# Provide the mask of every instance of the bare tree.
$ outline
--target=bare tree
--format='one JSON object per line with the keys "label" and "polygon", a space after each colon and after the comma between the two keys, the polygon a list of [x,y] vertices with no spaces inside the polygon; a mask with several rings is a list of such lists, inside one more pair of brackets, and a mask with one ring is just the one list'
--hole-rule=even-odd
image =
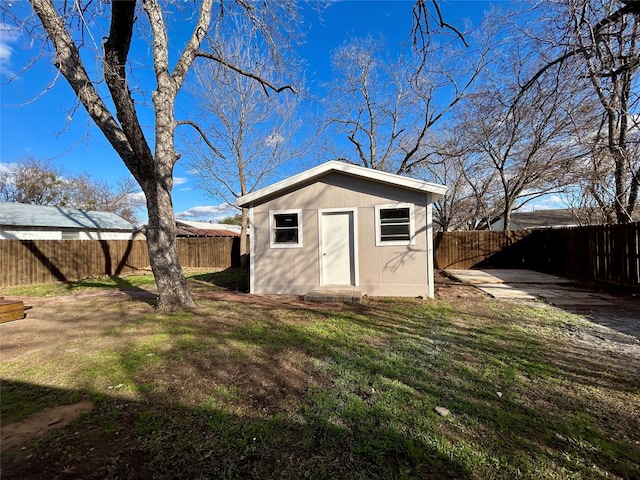
{"label": "bare tree", "polygon": [[50,205],[63,206],[68,204],[70,193],[65,187],[63,170],[48,160],[35,158],[30,156],[21,159],[14,163],[8,164],[0,178],[0,200],[7,202],[28,203],[42,205]]}
{"label": "bare tree", "polygon": [[[609,177],[598,175],[599,181],[608,181],[610,186],[603,191],[613,191],[610,208],[614,210],[617,222],[629,222],[638,200],[638,190],[640,186],[640,166],[634,160],[634,144],[638,142],[639,129],[640,99],[638,92],[638,74],[640,67],[640,51],[637,46],[640,35],[640,2],[629,0],[558,0],[545,3],[539,8],[544,12],[539,15],[549,27],[545,29],[531,29],[526,32],[539,46],[539,51],[546,51],[547,62],[522,87],[522,95],[540,78],[547,75],[559,64],[567,64],[576,78],[585,80],[584,89],[590,88],[593,96],[593,103],[599,105],[602,124],[597,137],[600,141],[593,145],[593,161],[613,161],[613,176]],[[598,194],[597,188],[586,191],[597,196],[596,202],[604,202],[606,197]],[[595,169],[587,170],[587,174],[608,169],[595,165]],[[607,149],[607,155],[603,154],[602,149]]]}
{"label": "bare tree", "polygon": [[[175,237],[175,221],[171,195],[174,167],[179,158],[175,148],[175,130],[179,123],[175,115],[176,98],[195,60],[205,58],[223,65],[239,74],[251,77],[268,89],[277,87],[261,77],[259,71],[245,70],[217,51],[215,43],[205,41],[208,31],[224,32],[232,38],[235,34],[227,21],[235,15],[246,16],[272,53],[290,42],[294,32],[286,27],[297,20],[297,5],[293,1],[273,0],[257,9],[252,2],[202,0],[197,6],[183,6],[190,11],[183,11],[170,2],[161,5],[160,0],[141,0],[143,12],[136,13],[136,1],[115,1],[109,5],[80,1],[55,3],[51,0],[31,0],[34,11],[55,51],[54,65],[74,90],[78,100],[121,158],[145,194],[149,218],[147,237],[151,265],[158,287],[160,308],[168,312],[195,307],[177,256]],[[139,89],[134,76],[129,75],[131,46],[136,27],[148,29],[145,36],[151,49],[155,86],[152,93],[154,124],[150,142],[143,130],[133,92]],[[168,20],[182,23],[174,28],[184,31],[187,27],[192,32],[182,48],[170,47]],[[103,22],[88,22],[87,17],[93,12],[110,16],[109,31],[95,36],[89,28],[99,28]],[[98,53],[103,73],[93,80],[85,65],[85,57]],[[96,51],[95,38],[104,38],[102,51]],[[110,101],[100,85],[103,79],[107,87]],[[247,48],[252,48],[251,39],[247,39]],[[95,45],[93,52],[87,49]]]}
{"label": "bare tree", "polygon": [[448,32],[455,35],[467,48],[469,46],[463,32],[455,26],[447,22],[443,17],[438,0],[416,0],[413,9],[413,25],[411,33],[413,48],[418,51],[425,52],[431,47],[434,34],[440,34]]}
{"label": "bare tree", "polygon": [[136,224],[140,221],[137,215],[137,211],[144,207],[144,198],[140,195],[139,186],[132,178],[128,177],[120,181],[113,187],[106,181],[93,179],[89,174],[83,174],[66,179],[70,194],[67,206],[81,209],[113,212],[132,223]]}
{"label": "bare tree", "polygon": [[[196,81],[190,91],[195,99],[201,142],[192,142],[189,164],[192,173],[198,177],[198,186],[213,197],[220,197],[232,206],[237,198],[247,194],[264,185],[280,167],[291,160],[304,155],[304,148],[295,144],[295,136],[301,125],[300,119],[296,115],[300,96],[291,91],[271,96],[261,85],[251,78],[238,75],[222,64],[208,63],[195,67]],[[248,71],[254,65],[262,65],[261,70],[275,82],[279,79],[283,83],[277,68],[271,61],[264,48],[249,50],[245,48],[244,37],[252,35],[252,27],[245,21],[239,21],[236,29],[244,34],[220,46],[226,57],[237,66]],[[248,227],[248,209],[242,208],[241,238],[246,239]],[[247,250],[247,242],[243,240],[240,244],[241,263],[245,266]]]}
{"label": "bare tree", "polygon": [[501,194],[503,229],[509,230],[511,213],[533,199],[558,191],[571,181],[570,168],[585,152],[574,136],[574,113],[578,108],[581,98],[574,95],[573,85],[558,65],[553,74],[539,79],[521,96],[519,78],[529,76],[530,62],[537,62],[539,57],[533,52],[532,59],[522,46],[516,43],[510,51],[504,53],[497,69],[484,83],[482,92],[477,94],[468,102],[465,110],[460,112],[461,121],[455,129],[464,133],[467,149],[477,156],[475,162],[495,172]]}
{"label": "bare tree", "polygon": [[581,52],[580,58],[586,70],[586,74],[596,94],[604,112],[605,128],[603,129],[608,155],[614,162],[614,183],[615,187],[614,206],[618,222],[627,222],[632,220],[632,214],[636,205],[640,180],[640,165],[632,160],[635,149],[631,147],[632,137],[638,142],[638,105],[637,74],[640,69],[640,51],[637,44],[640,39],[640,7],[638,2],[617,2],[583,1],[572,0],[570,4],[572,33]]}
{"label": "bare tree", "polygon": [[433,153],[426,145],[429,133],[453,108],[467,94],[489,60],[488,42],[479,42],[479,47],[471,53],[448,45],[419,52],[411,50],[394,57],[388,52],[384,39],[369,37],[362,39],[351,39],[338,48],[331,56],[336,79],[331,85],[327,96],[328,132],[332,135],[334,156],[370,168],[408,175],[417,166],[429,160]]}
{"label": "bare tree", "polygon": [[451,127],[448,133],[442,133],[433,160],[418,167],[415,172],[420,177],[446,185],[448,189],[446,195],[434,203],[433,216],[442,231],[460,230],[491,229],[493,220],[499,217],[502,203],[498,194],[500,186],[495,170],[487,167],[467,144],[462,136],[456,134],[458,129]]}
{"label": "bare tree", "polygon": [[[580,225],[614,223],[618,222],[615,208],[616,202],[615,178],[616,174],[616,162],[609,153],[609,149],[603,144],[601,135],[597,134],[587,142],[590,154],[580,161],[572,170],[573,181],[566,187],[563,193],[563,199],[571,210]],[[627,147],[630,154],[628,178],[640,169],[640,143],[633,143]],[[635,214],[629,213],[632,222],[638,218],[637,209]]]}

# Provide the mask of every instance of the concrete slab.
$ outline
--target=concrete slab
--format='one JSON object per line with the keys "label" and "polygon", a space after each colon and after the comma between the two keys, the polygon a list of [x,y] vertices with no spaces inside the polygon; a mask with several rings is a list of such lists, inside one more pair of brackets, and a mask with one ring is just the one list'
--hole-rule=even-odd
{"label": "concrete slab", "polygon": [[552,299],[548,299],[547,302],[553,305],[558,306],[608,306],[615,305],[611,302],[603,299],[593,298],[584,298],[580,299],[576,298],[554,298]]}
{"label": "concrete slab", "polygon": [[304,295],[304,300],[311,302],[333,302],[356,303],[361,303],[362,294],[360,290],[350,289],[316,289],[318,290],[313,290]]}
{"label": "concrete slab", "polygon": [[539,284],[568,284],[573,282],[568,279],[552,275],[521,269],[498,269],[476,270],[446,269],[445,272],[464,283],[477,284],[508,283],[512,284],[516,283]]}
{"label": "concrete slab", "polygon": [[519,269],[509,270],[498,269],[494,270],[460,270],[454,269],[444,271],[462,283],[471,284],[494,298],[516,300],[541,300],[559,306],[602,306],[613,305],[617,299],[610,295],[591,292],[572,287],[572,281],[564,278],[532,271]]}
{"label": "concrete slab", "polygon": [[518,287],[524,289],[528,292],[545,299],[578,299],[583,300],[596,299],[610,301],[615,301],[615,297],[611,295],[601,293],[597,293],[581,290],[574,289],[564,286],[557,285],[559,286],[552,285],[543,287],[538,285],[524,284],[519,284]]}
{"label": "concrete slab", "polygon": [[494,298],[507,299],[534,300],[538,298],[536,296],[509,285],[501,284],[489,284],[485,285],[474,285],[478,288]]}

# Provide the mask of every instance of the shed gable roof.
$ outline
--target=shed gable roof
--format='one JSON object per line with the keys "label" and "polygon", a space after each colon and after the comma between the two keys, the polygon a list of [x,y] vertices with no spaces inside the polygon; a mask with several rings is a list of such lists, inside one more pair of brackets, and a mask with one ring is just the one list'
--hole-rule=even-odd
{"label": "shed gable roof", "polygon": [[446,194],[447,187],[442,185],[393,174],[362,167],[338,161],[330,161],[266,187],[238,198],[236,204],[241,207],[248,207],[268,199],[277,197],[283,194],[314,182],[331,173],[339,173],[379,183],[385,184],[410,190],[432,194],[434,200]]}
{"label": "shed gable roof", "polygon": [[134,231],[137,227],[112,212],[92,211],[59,207],[16,203],[0,202],[0,225],[13,227],[70,228],[88,230],[119,230]]}

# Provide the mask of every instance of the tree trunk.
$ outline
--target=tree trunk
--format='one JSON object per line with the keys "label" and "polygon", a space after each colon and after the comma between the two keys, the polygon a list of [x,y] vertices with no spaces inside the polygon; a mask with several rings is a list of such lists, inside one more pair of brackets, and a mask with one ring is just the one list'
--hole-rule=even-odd
{"label": "tree trunk", "polygon": [[159,309],[169,312],[191,309],[195,307],[178,259],[175,232],[175,217],[172,201],[171,192],[173,185],[173,168],[179,156],[175,151],[174,136],[175,132],[174,105],[176,95],[175,84],[168,75],[159,75],[158,80],[158,87],[153,96],[154,109],[156,114],[155,136],[156,140],[154,160],[154,178],[148,180],[143,188],[146,196],[149,216],[148,235],[147,239],[151,264],[156,280],[160,298]]}
{"label": "tree trunk", "polygon": [[507,207],[504,212],[503,217],[503,231],[507,231],[510,229],[511,219],[511,208]]}
{"label": "tree trunk", "polygon": [[[109,37],[105,43],[105,78],[115,104],[119,124],[96,89],[85,68],[79,50],[62,18],[51,0],[31,0],[34,9],[55,48],[54,64],[67,80],[81,103],[140,185],[146,196],[149,218],[147,240],[151,265],[158,289],[160,310],[170,312],[195,308],[178,259],[175,237],[175,221],[171,198],[173,167],[178,158],[174,148],[174,136],[175,122],[173,114],[175,97],[209,23],[210,0],[203,3],[199,25],[191,40],[190,55],[182,55],[177,80],[168,74],[168,61],[154,66],[158,77],[158,89],[153,96],[156,115],[155,155],[152,155],[142,131],[126,81],[125,68],[135,16],[135,2],[115,2],[112,6],[112,23]],[[154,34],[154,56],[166,61],[168,51],[166,35]],[[158,3],[149,1],[147,6],[154,15],[150,20],[155,29],[162,20]]]}
{"label": "tree trunk", "polygon": [[151,184],[145,190],[149,219],[146,235],[150,262],[156,281],[159,294],[159,309],[165,312],[172,312],[194,308],[195,304],[190,295],[187,283],[181,268],[177,252],[174,211],[172,205],[170,189],[155,187],[154,182],[148,182]]}
{"label": "tree trunk", "polygon": [[240,241],[240,267],[245,269],[248,268],[249,253],[247,248],[248,232],[248,208],[242,208],[241,226]]}

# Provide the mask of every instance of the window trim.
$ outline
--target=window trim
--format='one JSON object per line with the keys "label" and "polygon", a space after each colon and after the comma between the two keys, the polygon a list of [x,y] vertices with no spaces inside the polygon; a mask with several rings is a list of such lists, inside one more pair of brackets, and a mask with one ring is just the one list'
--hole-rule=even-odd
{"label": "window trim", "polygon": [[[302,209],[289,209],[287,210],[273,210],[269,211],[269,234],[270,248],[303,248],[303,242],[302,213]],[[281,215],[284,214],[296,214],[298,218],[298,243],[279,243],[275,241],[275,215]]]}
{"label": "window trim", "polygon": [[[375,246],[409,246],[415,244],[415,217],[414,213],[415,205],[411,203],[398,203],[394,204],[387,204],[375,205]],[[380,211],[388,209],[396,209],[399,208],[409,208],[409,240],[399,240],[383,241],[381,238],[381,226]]]}

